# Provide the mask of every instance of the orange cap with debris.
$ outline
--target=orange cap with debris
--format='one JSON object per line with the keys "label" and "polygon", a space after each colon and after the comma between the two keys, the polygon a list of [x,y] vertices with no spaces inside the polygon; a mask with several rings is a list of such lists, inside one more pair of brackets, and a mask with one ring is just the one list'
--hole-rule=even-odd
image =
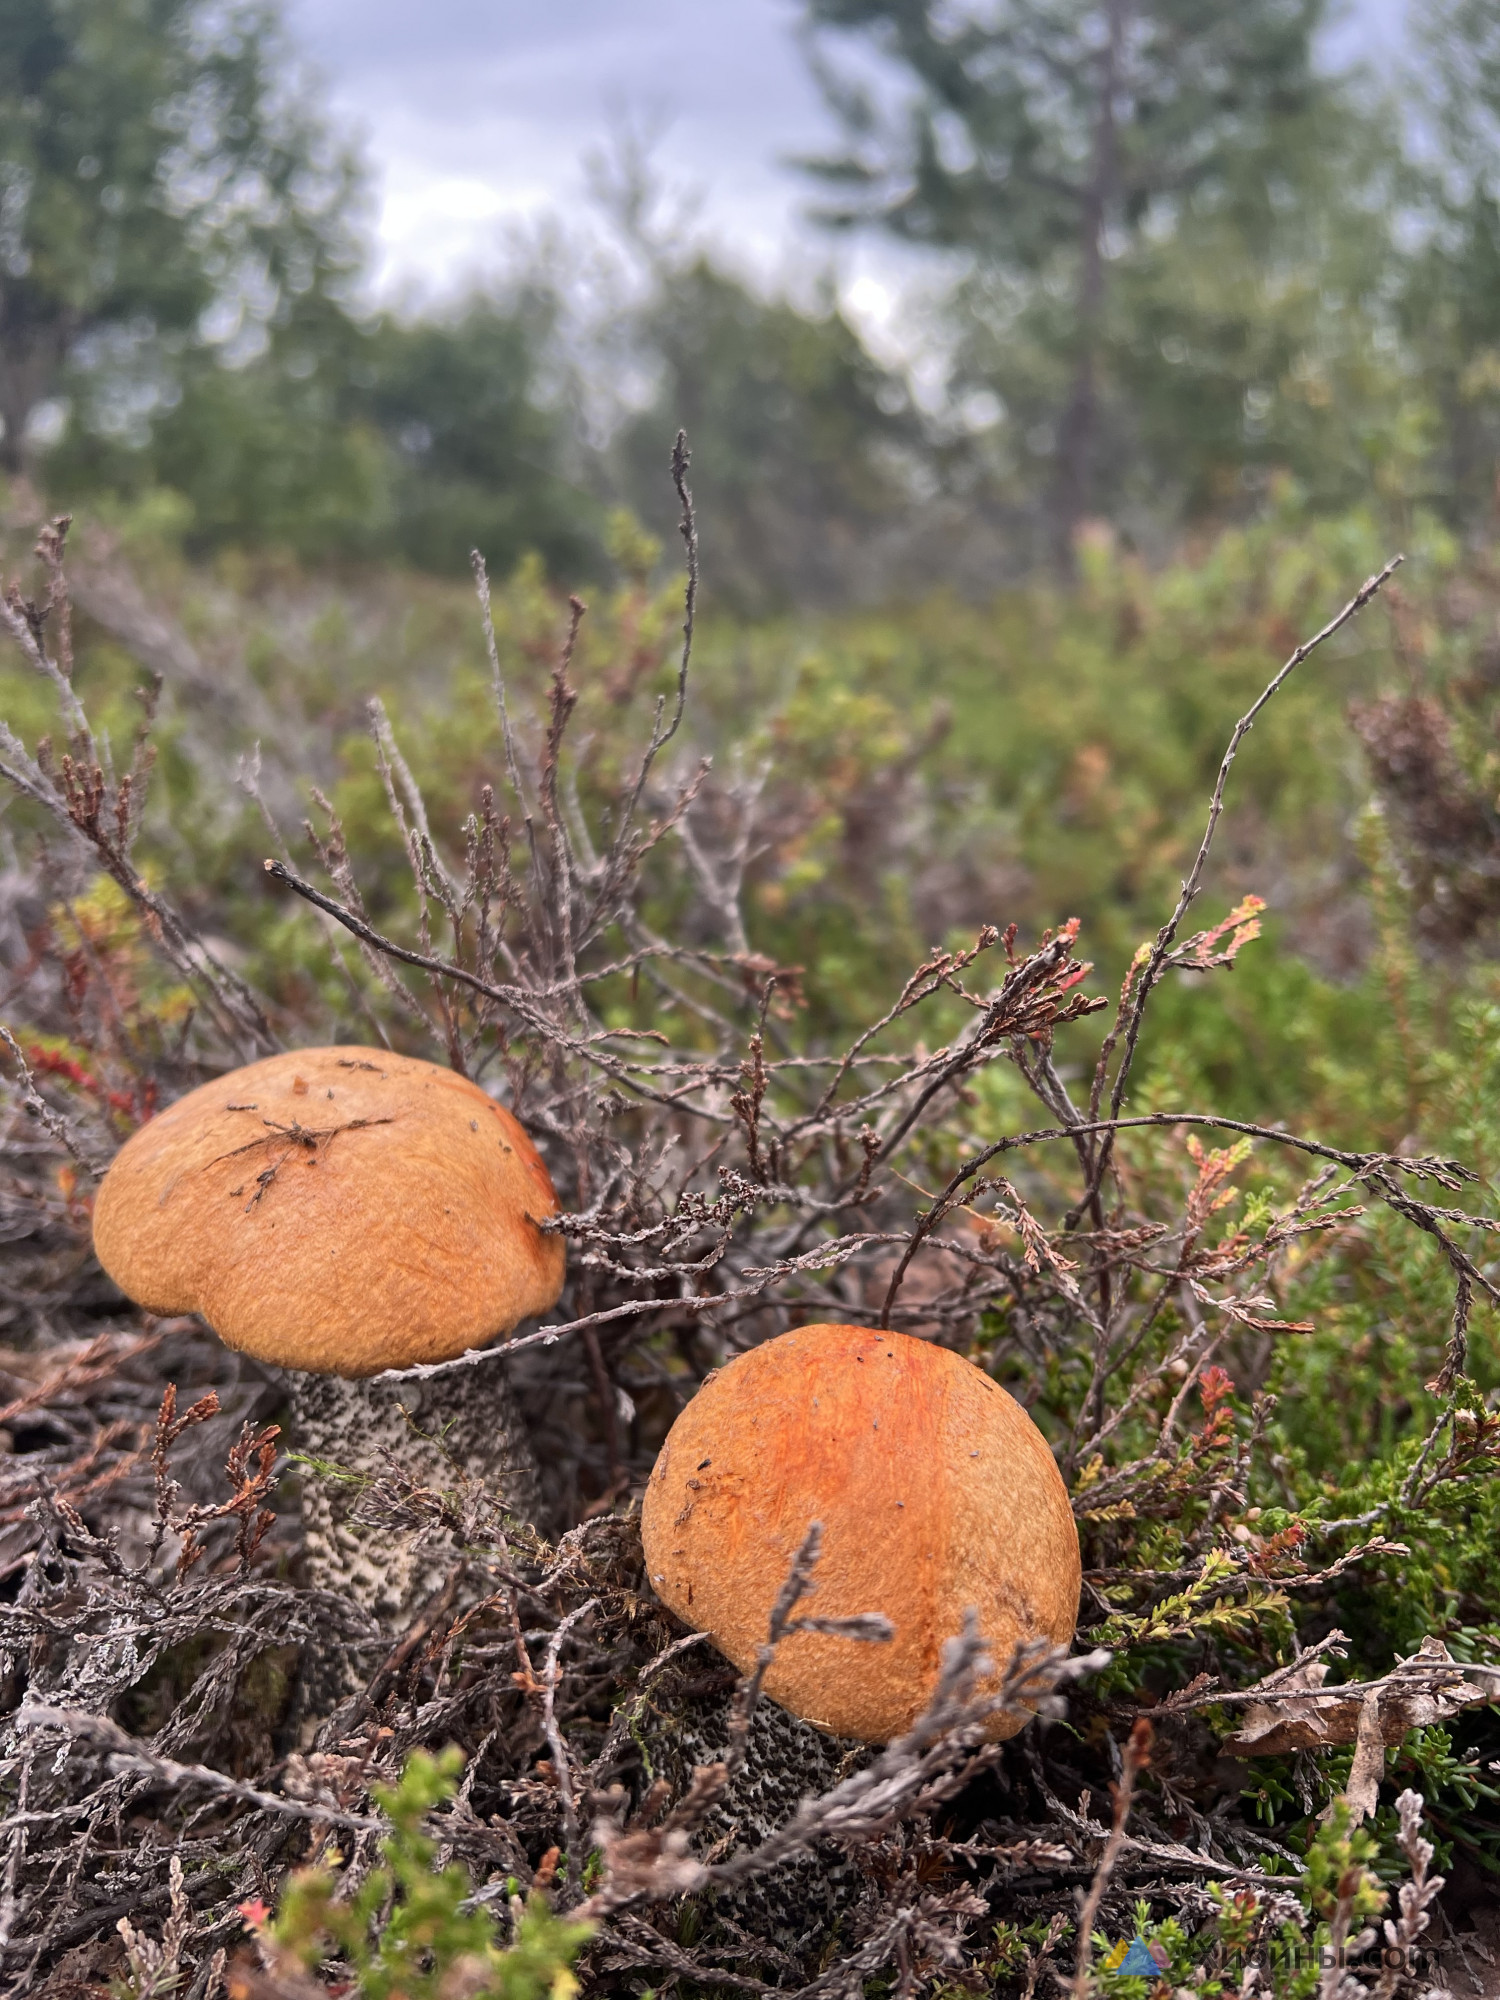
{"label": "orange cap with debris", "polygon": [[565,1243],[537,1226],[558,1211],[548,1171],[519,1123],[474,1083],[431,1063],[361,1046],[298,1050],[249,1065],[188,1093],[134,1134],[113,1161],[95,1199],[94,1244],[103,1267],[127,1295],[156,1313],[198,1312],[228,1345],[283,1367],[352,1377],[455,1357],[555,1304],[564,1280]]}
{"label": "orange cap with debris", "polygon": [[[778,1594],[812,1521],[825,1529],[814,1594],[800,1609],[821,1619],[882,1612],[896,1628],[890,1643],[868,1643],[795,1629],[781,1641],[764,1683],[766,1692],[794,1714],[836,1735],[883,1743],[909,1729],[936,1687],[944,1642],[960,1633],[967,1607],[975,1608],[995,1666],[1003,1672],[1017,1643],[1038,1638],[1066,1645],[1075,1631],[1081,1581],[1079,1542],[1064,1483],[1045,1439],[1021,1407],[982,1370],[952,1352],[906,1335],[845,1325],[812,1325],[751,1348],[708,1379],[677,1419],[658,1458],[644,1499],[642,1529],[650,1581],[668,1608],[705,1633],[742,1673],[753,1669]],[[1010,1736],[1024,1726],[1030,1711],[1004,1711],[990,1725],[993,1737]]]}

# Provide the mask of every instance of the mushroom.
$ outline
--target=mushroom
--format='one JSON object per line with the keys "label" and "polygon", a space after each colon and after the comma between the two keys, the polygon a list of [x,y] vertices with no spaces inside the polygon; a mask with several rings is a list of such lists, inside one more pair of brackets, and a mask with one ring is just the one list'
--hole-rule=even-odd
{"label": "mushroom", "polygon": [[[795,1715],[834,1735],[884,1743],[908,1729],[927,1704],[939,1676],[941,1649],[973,1606],[1000,1670],[1018,1643],[1040,1638],[1065,1646],[1075,1630],[1081,1582],[1079,1542],[1065,1486],[1045,1439],[1021,1407],[983,1371],[951,1351],[902,1334],[846,1325],[811,1325],[752,1348],[709,1377],[672,1426],[648,1484],[641,1519],[648,1575],[662,1602],[709,1638],[743,1674],[754,1668],[775,1601],[812,1520],[824,1527],[814,1609],[820,1620],[883,1612],[896,1628],[889,1644],[857,1647],[834,1635],[795,1629],[781,1640],[764,1682],[765,1692]],[[1010,1736],[1024,1726],[1030,1711],[1001,1711],[990,1724],[993,1737]]]}
{"label": "mushroom", "polygon": [[[309,1457],[371,1472],[385,1468],[388,1453],[422,1485],[452,1485],[454,1463],[486,1480],[516,1512],[529,1519],[538,1503],[537,1472],[515,1400],[501,1372],[461,1370],[419,1382],[370,1382],[379,1371],[451,1359],[554,1305],[564,1281],[565,1244],[537,1226],[557,1211],[555,1189],[532,1143],[514,1118],[471,1081],[431,1063],[360,1046],[297,1050],[246,1066],[188,1093],[131,1136],[112,1163],[96,1196],[93,1230],[99,1262],[127,1295],[155,1313],[197,1312],[227,1345],[287,1371],[295,1444]],[[301,1489],[309,1580],[351,1596],[388,1632],[401,1629],[430,1580],[406,1538],[349,1519],[358,1488],[310,1472]]]}

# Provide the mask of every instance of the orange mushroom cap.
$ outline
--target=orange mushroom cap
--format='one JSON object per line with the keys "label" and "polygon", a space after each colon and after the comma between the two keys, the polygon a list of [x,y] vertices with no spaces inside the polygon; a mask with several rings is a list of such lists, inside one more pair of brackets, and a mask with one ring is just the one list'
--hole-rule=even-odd
{"label": "orange mushroom cap", "polygon": [[[890,1643],[863,1643],[825,1634],[792,1631],[781,1641],[764,1683],[767,1693],[798,1716],[834,1734],[883,1743],[911,1727],[939,1679],[942,1644],[959,1632],[971,1606],[1001,1672],[1018,1642],[1041,1637],[1065,1646],[1075,1630],[1081,1582],[1078,1536],[1063,1481],[1045,1439],[1020,1406],[983,1371],[949,1350],[900,1334],[844,1325],[812,1325],[748,1350],[710,1377],[675,1422],[658,1459],[644,1499],[642,1525],[648,1575],[663,1603],[710,1638],[741,1672],[749,1672],[766,1637],[773,1606],[811,1521],[825,1528],[813,1597],[800,1608],[822,1619],[883,1612],[896,1628]],[[1029,1713],[1002,1712],[990,1729],[999,1738],[1023,1728]]]}
{"label": "orange mushroom cap", "polygon": [[516,1120],[475,1084],[440,1066],[380,1050],[351,1046],[294,1051],[249,1065],[184,1095],[130,1138],[110,1166],[97,1195],[93,1228],[98,1259],[123,1291],[153,1312],[198,1312],[228,1345],[288,1368],[353,1377],[454,1357],[555,1304],[565,1275],[565,1243],[536,1226],[558,1211],[555,1189],[532,1143]]}

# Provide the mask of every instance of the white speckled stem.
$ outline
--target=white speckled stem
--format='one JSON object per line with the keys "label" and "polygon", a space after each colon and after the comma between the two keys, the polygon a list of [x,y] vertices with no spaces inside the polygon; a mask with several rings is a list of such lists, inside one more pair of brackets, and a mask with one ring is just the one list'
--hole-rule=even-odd
{"label": "white speckled stem", "polygon": [[[525,1520],[535,1519],[539,1496],[538,1471],[520,1412],[501,1366],[396,1384],[301,1373],[290,1374],[292,1449],[361,1474],[379,1477],[395,1461],[410,1477],[433,1490],[453,1489],[457,1469],[484,1483],[490,1495]],[[351,1600],[371,1615],[382,1632],[397,1639],[443,1580],[452,1554],[440,1533],[416,1534],[351,1518],[364,1487],[303,1466],[301,1500],[307,1582]],[[304,1671],[304,1708],[323,1713],[362,1683],[349,1669],[330,1673],[329,1664],[308,1662]]]}

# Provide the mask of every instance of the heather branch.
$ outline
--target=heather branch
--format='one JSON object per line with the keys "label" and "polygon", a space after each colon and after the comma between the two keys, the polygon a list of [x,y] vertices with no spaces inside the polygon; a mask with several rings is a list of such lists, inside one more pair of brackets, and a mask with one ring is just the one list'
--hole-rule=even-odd
{"label": "heather branch", "polygon": [[10,1029],[0,1023],[0,1037],[17,1065],[19,1076],[19,1092],[26,1109],[94,1180],[101,1178],[105,1168],[86,1147],[67,1120],[41,1097],[22,1049]]}
{"label": "heather branch", "polygon": [[[1175,907],[1151,947],[1132,992],[1129,982],[1121,998],[1124,1046],[1110,1095],[1111,1115],[1118,1116],[1135,1056],[1146,1007],[1154,988],[1164,970],[1182,922],[1201,888],[1208,858],[1223,807],[1227,781],[1239,747],[1261,713],[1293,673],[1319,647],[1352,620],[1376,594],[1405,558],[1398,555],[1365,582],[1343,608],[1311,639],[1300,644],[1236,724],[1217,774],[1205,830]],[[1091,1192],[1103,1184],[1113,1152],[1113,1133],[1105,1133],[1091,1181]],[[1101,1054],[1101,1067],[1090,1108],[1097,1112],[1108,1054]],[[1111,1047],[1119,1029],[1110,1038]]]}
{"label": "heather branch", "polygon": [[797,1273],[826,1268],[851,1258],[870,1245],[902,1240],[887,1234],[866,1234],[829,1243],[812,1252],[743,1274],[756,1281],[713,1293],[626,1301],[559,1324],[546,1325],[495,1346],[471,1349],[447,1361],[412,1365],[409,1369],[386,1371],[369,1379],[376,1382],[421,1380],[507,1358],[533,1348],[551,1346],[574,1333],[656,1313],[696,1316],[722,1311],[725,1307],[763,1299],[784,1277]]}
{"label": "heather branch", "polygon": [[1143,1717],[1135,1722],[1123,1753],[1121,1777],[1113,1787],[1113,1817],[1111,1829],[1080,1910],[1077,1934],[1077,1952],[1071,1990],[1075,2000],[1086,2000],[1092,1986],[1090,1963],[1095,1921],[1125,1842],[1127,1824],[1138,1774],[1149,1766],[1154,1734],[1150,1721]]}
{"label": "heather branch", "polygon": [[1410,1881],[1401,1884],[1397,1893],[1398,1919],[1386,1919],[1382,1926],[1387,1944],[1392,1949],[1384,1954],[1380,1977],[1371,1993],[1371,2000],[1392,2000],[1399,1978],[1431,1920],[1430,1912],[1445,1884],[1445,1878],[1428,1873],[1436,1850],[1420,1833],[1424,1800],[1410,1787],[1401,1793],[1396,1801],[1399,1824],[1398,1842],[1410,1866]]}
{"label": "heather branch", "polygon": [[888,1745],[872,1763],[820,1798],[805,1800],[786,1825],[753,1850],[744,1851],[707,1870],[708,1880],[729,1884],[759,1872],[820,1838],[854,1841],[873,1838],[903,1819],[933,1807],[999,1754],[998,1746],[984,1742],[991,1717],[1023,1707],[1054,1714],[1062,1708],[1056,1691],[1070,1681],[1102,1669],[1112,1656],[1101,1650],[1073,1657],[1041,1640],[1019,1645],[996,1687],[983,1695],[975,1692],[979,1678],[993,1670],[988,1647],[971,1612],[962,1634],[945,1642],[939,1679],[927,1707],[908,1732]]}
{"label": "heather branch", "polygon": [[793,1616],[802,1598],[816,1590],[814,1573],[822,1551],[823,1524],[811,1522],[770,1613],[767,1638],[758,1650],[755,1668],[736,1690],[730,1726],[730,1745],[725,1765],[731,1780],[743,1766],[748,1748],[751,1721],[779,1644],[790,1633],[807,1631],[868,1642],[889,1642],[894,1636],[894,1627],[882,1614],[872,1613],[832,1619]]}
{"label": "heather branch", "polygon": [[492,689],[501,725],[508,775],[518,808],[529,830],[531,818],[519,767],[513,730],[507,706],[504,682],[494,625],[492,601],[487,565],[478,549],[471,551],[470,562],[481,612],[482,624],[492,676]]}
{"label": "heather branch", "polygon": [[[598,876],[591,930],[612,910],[643,848],[635,829],[636,816],[658,756],[678,733],[685,710],[694,639],[699,581],[699,548],[694,504],[687,477],[691,459],[685,431],[678,430],[671,457],[671,475],[680,506],[679,530],[686,557],[683,634],[671,721],[666,721],[666,699],[657,699],[651,733],[635,777],[620,806],[615,834]],[[687,798],[680,800],[674,818],[686,809]],[[658,829],[644,844],[653,844],[664,829]]]}
{"label": "heather branch", "polygon": [[[61,760],[61,784],[54,782],[6,724],[0,721],[0,776],[43,809],[95,856],[100,865],[143,913],[148,933],[181,975],[195,990],[204,990],[233,1038],[264,1054],[276,1044],[256,996],[241,978],[220,962],[173,907],[149,887],[130,860],[130,844],[139,825],[150,758],[145,738],[138,738],[131,770],[112,789],[109,750],[96,741],[85,711],[72,686],[70,607],[62,557],[69,517],[62,516],[43,530],[37,551],[49,573],[49,590],[45,609],[28,602],[14,583],[0,597],[0,630],[7,631],[31,665],[51,683],[67,724],[71,749]],[[48,653],[44,635],[48,619],[55,619],[59,640],[58,658]],[[154,695],[145,703],[149,722]]]}
{"label": "heather branch", "polygon": [[641,1038],[638,1030],[607,1030],[586,1039],[567,1035],[539,1012],[525,988],[496,986],[464,966],[404,946],[383,936],[362,918],[325,895],[274,858],[264,860],[263,871],[336,920],[375,951],[443,979],[452,979],[486,998],[510,1008],[539,1038],[569,1053],[581,1056],[632,1090],[646,1097],[658,1096],[638,1080],[637,1072],[600,1049],[598,1043]]}
{"label": "heather branch", "polygon": [[[389,1829],[382,1819],[346,1813],[333,1804],[309,1803],[265,1791],[201,1764],[184,1764],[156,1752],[128,1734],[106,1716],[30,1702],[17,1712],[14,1726],[22,1732],[56,1729],[72,1740],[88,1743],[104,1751],[112,1771],[141,1775],[165,1786],[204,1789],[215,1795],[253,1806],[256,1810],[313,1823],[337,1825],[356,1832],[383,1834]],[[94,1799],[86,1797],[64,1810],[64,1816],[82,1817],[97,1809]],[[23,1815],[23,1823],[38,1824],[54,1821],[60,1816],[55,1810]]]}
{"label": "heather branch", "polygon": [[549,1638],[542,1675],[542,1714],[543,1726],[551,1756],[560,1802],[566,1852],[576,1871],[579,1860],[577,1809],[574,1794],[570,1753],[556,1715],[556,1698],[560,1674],[560,1657],[563,1643],[575,1627],[598,1608],[598,1599],[590,1599],[564,1616]]}

